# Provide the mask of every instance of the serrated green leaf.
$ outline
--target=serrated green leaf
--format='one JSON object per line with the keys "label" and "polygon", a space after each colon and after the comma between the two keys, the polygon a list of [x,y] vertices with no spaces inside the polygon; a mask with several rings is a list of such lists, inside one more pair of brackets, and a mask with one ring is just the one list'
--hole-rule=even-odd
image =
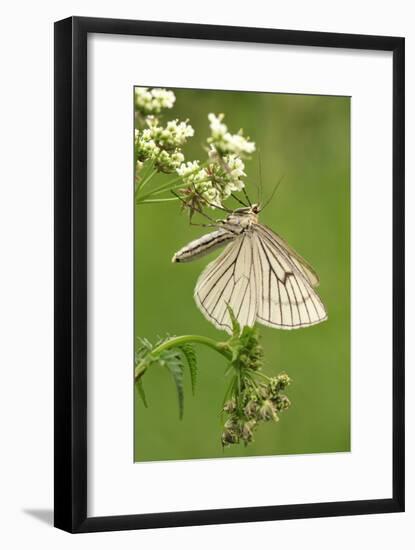
{"label": "serrated green leaf", "polygon": [[191,381],[192,393],[194,396],[195,394],[197,378],[197,358],[196,353],[193,346],[189,344],[185,344],[180,346],[180,348],[187,361],[189,368]]}
{"label": "serrated green leaf", "polygon": [[141,377],[140,379],[139,377],[138,380],[136,380],[135,386],[140,397],[145,407],[148,408],[148,404],[144,390],[144,389]]}
{"label": "serrated green leaf", "polygon": [[178,397],[179,411],[179,418],[182,419],[184,410],[184,396],[183,373],[183,363],[176,361],[169,361],[166,365],[172,375],[173,379],[175,383]]}
{"label": "serrated green leaf", "polygon": [[181,356],[179,351],[176,347],[171,349],[167,349],[161,352],[159,356],[163,358],[166,362],[168,362],[172,360],[177,360],[181,359]]}

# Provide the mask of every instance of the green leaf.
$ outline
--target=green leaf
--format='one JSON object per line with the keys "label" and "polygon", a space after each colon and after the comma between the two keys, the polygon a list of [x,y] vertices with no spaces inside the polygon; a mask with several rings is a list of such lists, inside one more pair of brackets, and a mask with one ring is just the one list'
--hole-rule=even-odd
{"label": "green leaf", "polygon": [[179,408],[179,418],[182,419],[184,410],[184,396],[183,373],[183,364],[179,361],[174,361],[170,360],[166,365],[173,377],[176,387],[177,391]]}
{"label": "green leaf", "polygon": [[135,385],[139,395],[140,396],[145,407],[148,408],[148,404],[144,390],[143,384],[142,382],[142,378],[138,378]]}
{"label": "green leaf", "polygon": [[238,337],[240,333],[240,325],[236,318],[232,309],[229,304],[227,306],[228,312],[230,316],[232,324],[232,327],[233,337]]}
{"label": "green leaf", "polygon": [[196,386],[197,378],[197,357],[194,348],[191,344],[186,344],[179,346],[188,363],[190,373],[192,392],[192,394],[195,395]]}

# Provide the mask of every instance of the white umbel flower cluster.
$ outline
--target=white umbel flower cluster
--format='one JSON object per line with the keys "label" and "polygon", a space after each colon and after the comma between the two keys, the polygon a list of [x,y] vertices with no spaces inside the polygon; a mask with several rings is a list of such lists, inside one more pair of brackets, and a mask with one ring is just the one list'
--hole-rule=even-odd
{"label": "white umbel flower cluster", "polygon": [[213,185],[207,168],[200,168],[200,161],[193,161],[191,162],[183,163],[177,170],[178,175],[182,177],[187,190],[187,194],[192,195],[196,198],[197,202],[207,204],[212,207],[221,206],[222,196],[221,198],[220,190]]}
{"label": "white umbel flower cluster", "polygon": [[182,164],[177,170],[178,175],[186,179],[187,182],[191,182],[194,180],[192,179],[200,170],[200,162],[196,160],[197,161],[189,161],[185,163]]}
{"label": "white umbel flower cluster", "polygon": [[186,143],[188,138],[194,136],[194,129],[186,122],[180,122],[176,120],[169,121],[166,127],[160,126],[157,119],[149,116],[147,120],[148,127],[141,131],[136,130],[135,137],[135,152],[137,161],[141,163],[149,160],[153,162],[157,170],[166,173],[173,173],[184,161],[184,156],[180,148]]}
{"label": "white umbel flower cluster", "polygon": [[244,169],[245,167],[243,162],[238,156],[233,154],[222,157],[214,154],[210,155],[211,162],[205,167],[200,167],[199,161],[183,163],[176,171],[181,176],[186,187],[186,193],[189,197],[193,195],[195,199],[199,199],[199,203],[207,205],[213,208],[222,206],[222,202],[226,200],[233,192],[242,191],[244,184],[242,178],[246,176]]}
{"label": "white umbel flower cluster", "polygon": [[212,113],[209,113],[208,117],[210,125],[211,135],[208,139],[208,144],[212,146],[220,155],[233,154],[243,157],[252,154],[255,150],[255,143],[251,141],[243,136],[243,131],[241,130],[236,134],[231,134],[228,129],[228,127],[223,122],[224,114],[216,115]]}
{"label": "white umbel flower cluster", "polygon": [[150,120],[148,121],[149,129],[143,131],[148,133],[152,139],[156,142],[158,146],[168,149],[182,147],[186,142],[189,137],[193,137],[194,133],[194,128],[185,121],[179,122],[177,119],[168,121],[166,127],[159,126],[157,120]]}
{"label": "white umbel flower cluster", "polygon": [[212,113],[208,115],[210,134],[207,140],[207,160],[203,164],[199,160],[186,163],[182,148],[195,133],[188,120],[182,121],[175,119],[162,123],[163,109],[171,109],[177,99],[172,91],[158,88],[135,87],[135,98],[136,124],[139,129],[135,129],[135,150],[137,189],[140,190],[140,174],[146,162],[152,163],[154,169],[146,179],[146,183],[157,172],[176,173],[183,182],[177,185],[177,178],[165,187],[165,191],[179,189],[180,197],[192,216],[194,212],[202,212],[205,207],[221,207],[223,202],[236,192],[242,191],[245,185],[244,181],[246,177],[244,160],[255,151],[255,143],[243,135],[242,128],[237,134],[231,134],[223,120],[225,115]]}
{"label": "white umbel flower cluster", "polygon": [[145,87],[135,87],[135,109],[144,116],[159,114],[162,109],[168,109],[172,108],[176,100],[175,95],[172,91],[159,88],[150,89]]}
{"label": "white umbel flower cluster", "polygon": [[246,177],[245,168],[244,163],[241,158],[234,154],[231,154],[224,157],[223,160],[229,175],[229,182],[227,192],[229,196],[233,192],[242,190],[244,186],[244,183],[241,178]]}

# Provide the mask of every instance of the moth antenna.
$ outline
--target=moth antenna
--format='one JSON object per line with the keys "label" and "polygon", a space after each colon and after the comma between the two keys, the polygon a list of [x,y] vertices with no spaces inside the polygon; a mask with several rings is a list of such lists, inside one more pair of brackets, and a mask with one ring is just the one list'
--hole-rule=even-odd
{"label": "moth antenna", "polygon": [[246,204],[241,200],[233,193],[231,193],[231,196],[240,204],[246,208],[247,207],[249,206]]}
{"label": "moth antenna", "polygon": [[[256,180],[254,178],[253,184],[255,185],[257,192],[257,204],[261,204],[260,203],[262,197],[262,194],[260,186]],[[259,169],[259,178],[261,178],[261,173]],[[259,154],[259,150],[258,148],[258,152]]]}
{"label": "moth antenna", "polygon": [[244,186],[242,190],[246,200],[247,200],[249,206],[250,206],[251,208],[252,204],[250,200],[246,190]]}
{"label": "moth antenna", "polygon": [[[212,218],[200,209],[195,209],[194,211],[205,217],[207,219],[217,225],[217,221]],[[173,190],[171,190],[171,193],[179,199],[183,204],[186,208],[188,206],[183,198]],[[192,225],[197,225],[192,223],[192,217],[194,212],[191,212],[189,222]]]}
{"label": "moth antenna", "polygon": [[261,154],[259,146],[258,149],[258,165],[259,177],[258,196],[258,204],[262,203],[263,188],[262,177],[262,169]]}
{"label": "moth antenna", "polygon": [[284,176],[282,176],[274,188],[271,194],[264,205],[261,207],[261,211],[265,209],[266,206],[270,203],[274,196],[282,181]]}

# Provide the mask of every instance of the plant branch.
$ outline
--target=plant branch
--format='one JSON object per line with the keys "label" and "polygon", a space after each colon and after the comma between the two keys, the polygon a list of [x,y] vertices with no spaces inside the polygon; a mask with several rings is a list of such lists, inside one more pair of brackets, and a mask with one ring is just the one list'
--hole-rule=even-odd
{"label": "plant branch", "polygon": [[156,199],[141,200],[136,202],[138,203],[136,204],[142,204],[161,203],[175,201],[180,200],[176,197],[172,198]]}
{"label": "plant branch", "polygon": [[[137,204],[139,204],[151,197],[151,196],[156,195],[183,187],[187,186],[184,181],[183,176],[178,176],[154,189],[144,194],[140,197],[137,197]],[[193,172],[195,173],[208,164],[208,161],[200,164]],[[201,180],[197,183],[201,183],[205,181],[209,181],[209,177],[204,180]],[[144,184],[141,184],[137,191],[139,191],[143,188]]]}
{"label": "plant branch", "polygon": [[[182,335],[184,336],[174,337],[165,341],[151,351],[151,355],[155,357],[167,349],[178,347],[185,344],[199,344],[207,346],[224,356],[227,360],[231,360],[232,356],[231,350],[226,342],[220,342],[208,337],[197,335]],[[142,376],[147,369],[147,363],[136,365],[134,376],[136,381]]]}
{"label": "plant branch", "polygon": [[150,172],[150,173],[143,181],[139,182],[139,183],[136,189],[136,193],[143,189],[144,186],[157,174],[157,170],[155,169]]}

